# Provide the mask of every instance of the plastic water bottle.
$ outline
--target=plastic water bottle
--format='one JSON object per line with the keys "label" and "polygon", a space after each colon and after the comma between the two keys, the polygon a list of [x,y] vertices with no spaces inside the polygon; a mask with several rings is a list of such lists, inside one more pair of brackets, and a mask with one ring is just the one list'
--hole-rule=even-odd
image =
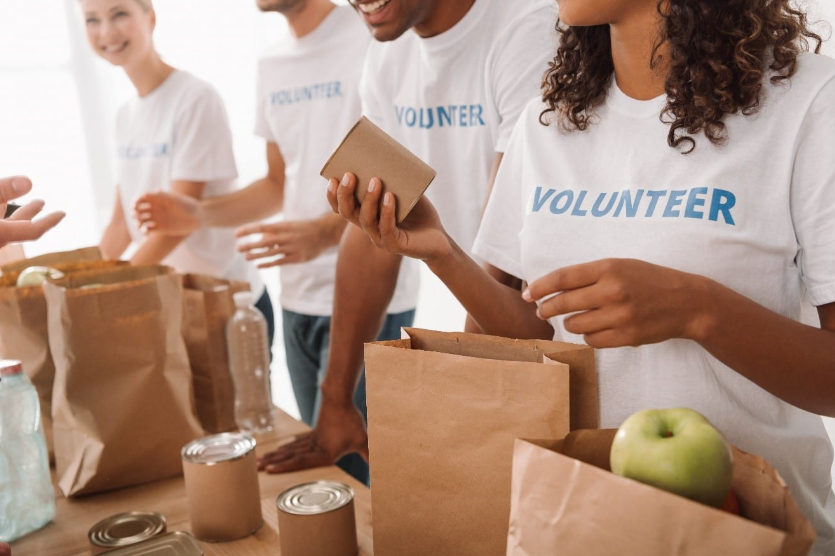
{"label": "plastic water bottle", "polygon": [[227,338],[229,358],[229,365],[235,388],[235,421],[241,431],[249,433],[263,433],[273,429],[273,408],[270,391],[270,368],[267,326],[262,314],[253,304],[253,298],[251,292],[238,292],[233,295],[237,311],[227,323]]}
{"label": "plastic water bottle", "polygon": [[40,418],[40,410],[37,392],[23,371],[20,361],[4,360],[0,362],[0,542],[10,542],[42,527],[53,520],[56,511],[54,490],[50,478],[47,449]]}

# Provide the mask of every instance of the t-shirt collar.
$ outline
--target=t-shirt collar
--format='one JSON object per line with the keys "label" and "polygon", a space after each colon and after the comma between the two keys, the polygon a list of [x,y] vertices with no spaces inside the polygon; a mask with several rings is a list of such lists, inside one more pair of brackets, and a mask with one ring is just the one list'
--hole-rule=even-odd
{"label": "t-shirt collar", "polygon": [[426,38],[421,38],[419,42],[422,49],[428,52],[434,52],[442,50],[455,44],[470,34],[474,30],[482,16],[486,11],[491,0],[476,0],[472,7],[467,12],[462,19],[457,22],[453,27],[438,35]]}
{"label": "t-shirt collar", "polygon": [[649,100],[644,101],[633,98],[625,94],[619,87],[613,75],[606,103],[611,108],[628,116],[636,118],[641,118],[658,117],[666,105],[668,97],[664,94]]}

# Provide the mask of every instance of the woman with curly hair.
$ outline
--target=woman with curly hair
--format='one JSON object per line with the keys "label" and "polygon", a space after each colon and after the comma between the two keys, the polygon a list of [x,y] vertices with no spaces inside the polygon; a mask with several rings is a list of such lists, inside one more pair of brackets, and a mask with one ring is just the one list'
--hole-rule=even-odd
{"label": "woman with curly hair", "polygon": [[[588,343],[597,349],[601,426],[614,428],[639,409],[687,406],[704,414],[738,447],[765,457],[778,469],[818,533],[814,555],[835,554],[835,500],[831,487],[833,450],[819,415],[835,416],[835,155],[835,60],[808,52],[810,40],[818,51],[821,39],[808,29],[806,16],[785,0],[559,0],[561,45],[545,76],[542,95],[522,113],[504,157],[474,250],[485,261],[528,283],[522,294],[495,282],[449,238],[430,203],[424,199],[398,228],[394,220],[394,199],[373,181],[361,207],[353,202],[354,179],[343,187],[331,181],[328,195],[333,208],[364,229],[377,246],[422,260],[443,280],[487,333],[515,337],[552,338]],[[799,315],[806,296],[817,309],[821,325],[802,325]]]}

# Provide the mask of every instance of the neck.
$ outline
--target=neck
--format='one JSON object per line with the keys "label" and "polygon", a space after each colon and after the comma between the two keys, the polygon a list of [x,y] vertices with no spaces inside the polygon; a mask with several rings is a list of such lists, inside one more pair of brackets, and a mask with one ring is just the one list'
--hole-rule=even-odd
{"label": "neck", "polygon": [[171,74],[174,70],[174,68],[165,63],[155,51],[151,51],[153,52],[145,59],[130,66],[125,66],[124,69],[128,77],[134,86],[139,97],[147,96],[163,83]]}
{"label": "neck", "polygon": [[287,20],[288,26],[291,33],[297,39],[309,34],[319,26],[336,6],[329,0],[309,0],[296,10],[283,14]]}
{"label": "neck", "polygon": [[[437,0],[434,7],[424,20],[413,27],[416,33],[423,38],[427,38],[438,35],[452,28],[465,16],[475,3],[475,0]],[[482,1],[491,1],[489,0],[479,0]]]}
{"label": "neck", "polygon": [[653,61],[653,50],[658,38],[658,34],[662,20],[656,10],[642,12],[619,23],[610,24],[610,31],[613,60],[617,85],[625,95],[638,100],[649,100],[664,94],[669,58],[664,44],[657,51]]}

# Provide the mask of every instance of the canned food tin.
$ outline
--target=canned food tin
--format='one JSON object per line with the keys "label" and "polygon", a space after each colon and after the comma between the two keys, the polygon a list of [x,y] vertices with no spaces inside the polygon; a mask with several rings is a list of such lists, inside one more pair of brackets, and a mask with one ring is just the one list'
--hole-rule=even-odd
{"label": "canned food tin", "polygon": [[148,540],[126,547],[106,552],[106,556],[202,556],[204,553],[202,548],[192,535],[186,532],[178,531],[158,536]]}
{"label": "canned food tin", "polygon": [[166,532],[166,521],[163,515],[155,512],[136,511],[117,514],[104,519],[92,526],[88,533],[88,539],[97,551],[132,545],[149,539]]}
{"label": "canned food tin", "polygon": [[298,485],[285,491],[277,497],[279,537],[282,556],[316,556],[324,554],[331,556],[355,556],[358,552],[354,504],[354,492],[348,485],[330,481],[320,481]]}
{"label": "canned food tin", "polygon": [[255,449],[255,440],[250,436],[238,433],[224,433],[195,440],[186,445],[181,452],[188,506],[192,531],[198,539],[210,542],[225,542],[245,537],[257,531],[263,523]]}

